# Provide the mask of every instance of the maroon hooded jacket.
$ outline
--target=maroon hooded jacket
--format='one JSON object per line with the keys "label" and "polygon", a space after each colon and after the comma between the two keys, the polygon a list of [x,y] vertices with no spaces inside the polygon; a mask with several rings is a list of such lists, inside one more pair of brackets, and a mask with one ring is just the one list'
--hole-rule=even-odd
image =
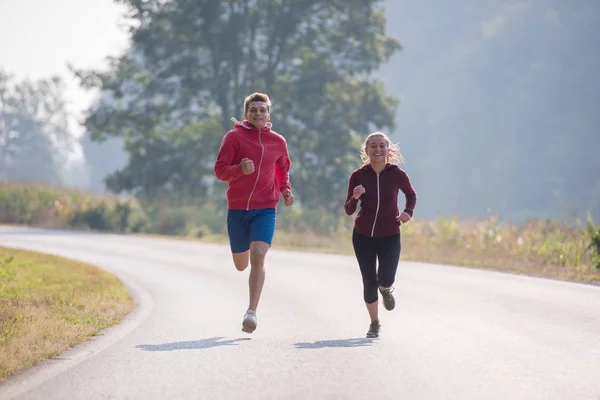
{"label": "maroon hooded jacket", "polygon": [[[350,176],[345,206],[345,210],[348,215],[352,215],[356,210],[359,199],[361,203],[359,211],[355,221],[355,230],[360,234],[373,237],[379,237],[392,236],[400,233],[400,223],[395,219],[399,215],[398,202],[398,194],[400,189],[406,197],[404,212],[412,216],[416,203],[417,197],[407,173],[394,164],[388,163],[378,175],[369,164],[354,171]],[[353,196],[353,189],[361,184],[366,190],[357,201]]]}

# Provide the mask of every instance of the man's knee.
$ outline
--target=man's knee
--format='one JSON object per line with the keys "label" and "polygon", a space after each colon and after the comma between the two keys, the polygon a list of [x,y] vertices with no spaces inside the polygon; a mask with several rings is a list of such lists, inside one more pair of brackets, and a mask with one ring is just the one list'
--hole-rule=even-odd
{"label": "man's knee", "polygon": [[269,249],[269,243],[256,241],[251,243],[250,250],[250,261],[252,265],[260,264],[264,263],[265,257]]}
{"label": "man's knee", "polygon": [[264,264],[265,257],[266,255],[266,251],[260,250],[259,251],[251,253],[250,260],[251,265],[260,265]]}
{"label": "man's knee", "polygon": [[244,271],[248,266],[249,262],[249,258],[248,251],[241,253],[233,253],[233,259],[235,267],[238,271]]}
{"label": "man's knee", "polygon": [[243,271],[247,268],[249,264],[246,260],[246,262],[238,262],[234,261],[235,268],[239,271]]}

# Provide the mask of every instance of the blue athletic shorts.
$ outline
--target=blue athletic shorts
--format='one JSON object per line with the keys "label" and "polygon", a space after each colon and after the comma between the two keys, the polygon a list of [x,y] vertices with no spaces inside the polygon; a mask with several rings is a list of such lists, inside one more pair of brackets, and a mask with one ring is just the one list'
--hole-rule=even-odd
{"label": "blue athletic shorts", "polygon": [[248,210],[228,210],[227,225],[231,249],[232,253],[241,253],[249,250],[251,242],[256,241],[266,242],[271,246],[274,234],[276,219],[276,208],[263,208],[265,209]]}

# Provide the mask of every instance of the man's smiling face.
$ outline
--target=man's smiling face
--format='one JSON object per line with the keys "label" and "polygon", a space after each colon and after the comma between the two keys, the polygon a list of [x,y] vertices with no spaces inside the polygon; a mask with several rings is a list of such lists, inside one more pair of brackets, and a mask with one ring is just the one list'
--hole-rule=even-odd
{"label": "man's smiling face", "polygon": [[248,109],[245,118],[248,122],[258,129],[262,129],[270,120],[270,116],[268,106],[266,102],[256,101],[252,102],[248,105]]}

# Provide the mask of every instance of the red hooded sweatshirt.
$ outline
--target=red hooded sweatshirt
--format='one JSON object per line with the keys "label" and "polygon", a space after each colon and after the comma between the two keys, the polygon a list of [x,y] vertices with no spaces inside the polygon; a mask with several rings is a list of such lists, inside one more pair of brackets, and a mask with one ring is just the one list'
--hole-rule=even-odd
{"label": "red hooded sweatshirt", "polygon": [[[379,237],[392,236],[400,232],[400,224],[395,217],[399,215],[398,202],[398,194],[400,189],[406,197],[404,212],[412,216],[416,202],[416,193],[407,174],[395,164],[388,163],[382,171],[377,175],[370,165],[366,165],[352,173],[350,178],[345,206],[345,210],[348,215],[352,215],[356,210],[359,199],[361,203],[359,211],[355,221],[355,230],[360,234],[373,237]],[[357,201],[353,196],[353,189],[361,184],[366,190]]]}
{"label": "red hooded sweatshirt", "polygon": [[[222,140],[221,146],[214,167],[215,176],[220,180],[228,182],[227,198],[228,202],[228,209],[247,210],[266,208],[276,208],[281,193],[287,189],[291,189],[289,178],[290,162],[286,141],[283,136],[271,130],[271,123],[267,123],[260,131],[247,121],[239,122],[234,119],[235,124],[234,129],[226,133]],[[253,173],[244,175],[239,164],[243,158],[248,158],[254,162],[255,169]]]}

